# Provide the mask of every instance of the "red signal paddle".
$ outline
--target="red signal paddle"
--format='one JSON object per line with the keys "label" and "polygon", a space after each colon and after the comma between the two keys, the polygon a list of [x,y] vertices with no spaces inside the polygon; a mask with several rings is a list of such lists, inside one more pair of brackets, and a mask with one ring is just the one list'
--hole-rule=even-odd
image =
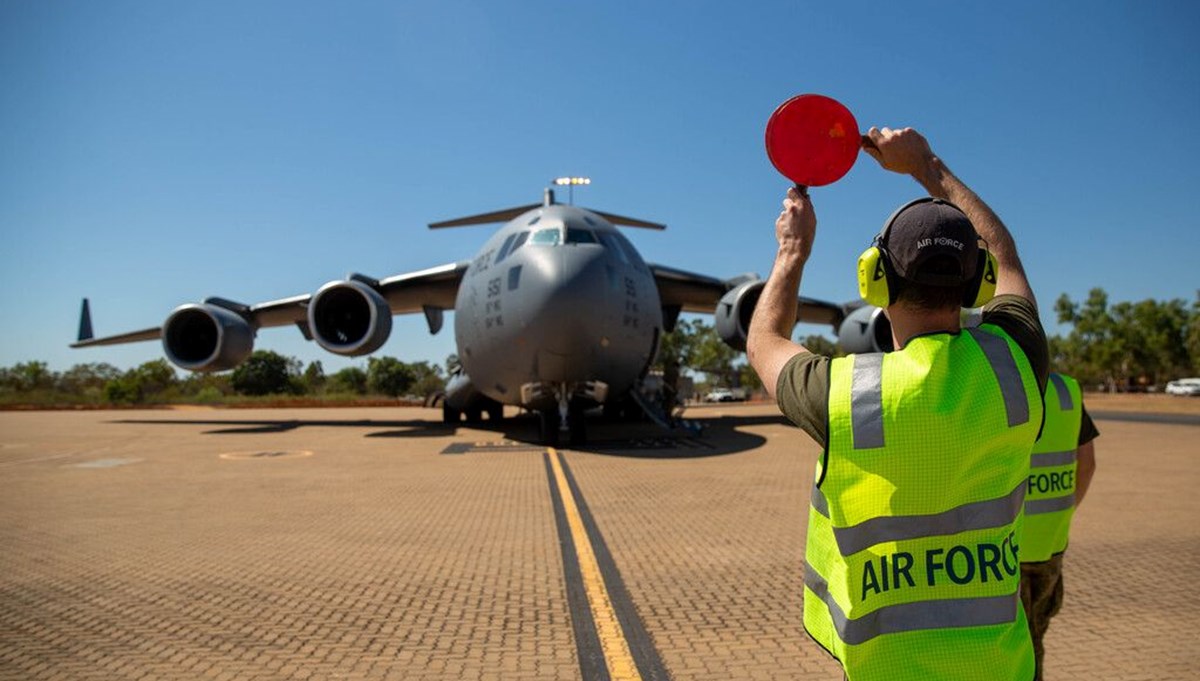
{"label": "red signal paddle", "polygon": [[773,112],[768,121],[765,136],[767,154],[775,168],[794,183],[801,194],[806,194],[808,186],[823,186],[834,182],[844,176],[855,163],[860,146],[873,146],[868,138],[860,135],[855,118],[846,107],[834,99],[819,94],[801,94],[786,101]]}

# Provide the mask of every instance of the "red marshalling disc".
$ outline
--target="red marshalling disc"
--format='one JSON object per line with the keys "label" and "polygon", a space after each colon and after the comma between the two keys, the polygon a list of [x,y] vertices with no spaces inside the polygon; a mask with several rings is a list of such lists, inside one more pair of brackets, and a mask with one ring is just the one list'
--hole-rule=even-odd
{"label": "red marshalling disc", "polygon": [[788,100],[778,107],[768,121],[765,137],[768,156],[777,170],[795,183],[806,186],[822,186],[836,181],[845,175],[854,164],[861,144],[857,123],[851,112],[839,102],[831,98],[815,94],[802,94]]}

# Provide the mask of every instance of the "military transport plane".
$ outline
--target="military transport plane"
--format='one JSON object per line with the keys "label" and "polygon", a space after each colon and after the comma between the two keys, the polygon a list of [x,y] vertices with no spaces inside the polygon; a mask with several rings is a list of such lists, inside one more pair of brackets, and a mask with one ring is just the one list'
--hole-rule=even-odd
{"label": "military transport plane", "polygon": [[[160,327],[94,339],[87,299],[83,303],[77,348],[160,339],[168,360],[188,371],[223,371],[237,366],[251,354],[258,328],[292,325],[327,351],[348,357],[374,353],[389,338],[394,314],[423,313],[433,335],[442,328],[444,310],[454,311],[455,340],[462,369],[449,380],[443,406],[445,422],[501,418],[506,403],[538,412],[543,440],[553,444],[565,432],[575,444],[584,440],[585,408],[629,402],[651,367],[663,333],[673,330],[680,312],[714,313],[717,331],[727,344],[743,350],[750,317],[765,282],[752,273],[723,280],[645,262],[615,225],[662,230],[664,225],[555,202],[553,189],[546,189],[541,203],[430,224],[431,229],[504,222],[473,259],[380,279],[357,274],[324,284],[316,292],[250,305],[215,297],[175,308]],[[829,303],[799,297],[799,320],[833,325],[847,351],[875,349],[891,334],[877,308]]]}

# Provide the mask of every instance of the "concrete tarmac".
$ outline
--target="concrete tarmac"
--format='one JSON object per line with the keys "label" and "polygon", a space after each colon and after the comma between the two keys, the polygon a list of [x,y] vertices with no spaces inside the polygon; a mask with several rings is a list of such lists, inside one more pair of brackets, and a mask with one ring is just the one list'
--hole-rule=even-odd
{"label": "concrete tarmac", "polygon": [[[439,411],[411,408],[254,410],[232,409],[0,413],[0,679],[840,679],[838,665],[805,636],[801,623],[802,563],[807,508],[817,447],[767,405],[711,405],[687,412],[708,427],[701,438],[668,438],[648,426],[592,425],[589,448],[552,450],[532,444],[537,425],[529,417],[506,419],[495,429],[442,426]],[[1200,677],[1200,426],[1098,418],[1098,474],[1076,520],[1066,560],[1066,603],[1047,636],[1047,679],[1179,679]]]}

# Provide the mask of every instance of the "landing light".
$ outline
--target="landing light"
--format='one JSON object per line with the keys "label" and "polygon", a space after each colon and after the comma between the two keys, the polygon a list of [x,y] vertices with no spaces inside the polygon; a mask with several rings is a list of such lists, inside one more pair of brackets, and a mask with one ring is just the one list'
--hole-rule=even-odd
{"label": "landing light", "polygon": [[582,177],[561,177],[553,180],[553,185],[562,186],[589,185],[591,181],[590,178]]}

